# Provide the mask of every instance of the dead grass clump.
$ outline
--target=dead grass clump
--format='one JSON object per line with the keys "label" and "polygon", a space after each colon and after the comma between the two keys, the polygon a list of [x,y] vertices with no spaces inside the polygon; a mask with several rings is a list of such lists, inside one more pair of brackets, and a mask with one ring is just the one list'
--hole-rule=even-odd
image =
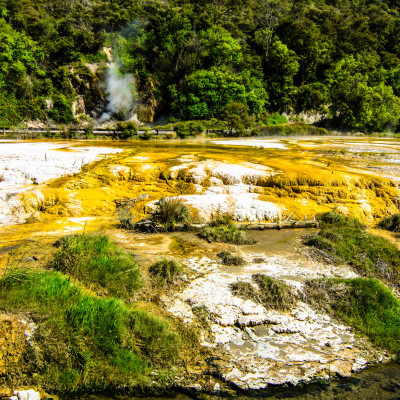
{"label": "dead grass clump", "polygon": [[208,325],[209,320],[210,316],[210,311],[204,306],[195,306],[197,307],[193,307],[192,310],[193,314],[197,317],[200,323],[203,327],[207,327]]}
{"label": "dead grass clump", "polygon": [[262,274],[256,274],[252,276],[253,282],[257,285],[257,289],[251,282],[239,281],[231,285],[231,287],[233,294],[244,299],[249,299],[263,305],[265,308],[270,309],[285,311],[289,309],[297,303],[298,297],[292,288],[280,281],[274,279]]}
{"label": "dead grass clump", "polygon": [[293,289],[284,283],[274,279],[262,274],[254,274],[253,277],[253,281],[258,285],[259,289],[259,296],[260,303],[264,305],[268,309],[273,309],[280,310],[284,311],[290,309],[297,302],[298,298]]}
{"label": "dead grass clump", "polygon": [[305,283],[303,292],[304,300],[316,308],[326,310],[330,310],[332,304],[338,301],[343,300],[349,295],[349,288],[345,283],[341,282],[335,282],[330,280],[324,279],[317,279],[313,280],[310,280]]}
{"label": "dead grass clump", "polygon": [[221,259],[222,264],[230,266],[231,265],[240,266],[245,264],[246,263],[243,257],[233,254],[230,252],[226,250],[225,250],[221,252],[216,255]]}
{"label": "dead grass clump", "polygon": [[231,285],[231,289],[233,294],[238,297],[245,299],[256,300],[256,302],[259,298],[257,289],[250,282],[242,281],[237,281]]}

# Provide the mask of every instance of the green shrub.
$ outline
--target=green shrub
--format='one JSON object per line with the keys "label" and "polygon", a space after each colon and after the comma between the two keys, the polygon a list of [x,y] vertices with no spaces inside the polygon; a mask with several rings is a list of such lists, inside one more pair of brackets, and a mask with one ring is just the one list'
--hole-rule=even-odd
{"label": "green shrub", "polygon": [[116,133],[118,138],[121,139],[127,139],[137,134],[138,129],[136,124],[134,122],[128,121],[124,122],[120,121],[116,123]]}
{"label": "green shrub", "polygon": [[276,125],[264,126],[259,126],[260,135],[265,136],[279,135],[280,136],[305,135],[327,135],[328,131],[324,128],[316,127],[301,122],[299,123],[289,123]]}
{"label": "green shrub", "polygon": [[277,112],[276,113],[269,115],[266,122],[268,126],[274,125],[278,125],[283,124],[288,122],[287,118]]}
{"label": "green shrub", "polygon": [[215,226],[211,225],[207,225],[201,229],[201,230],[198,234],[201,238],[205,239],[209,242],[219,242],[236,244],[241,245],[250,244],[254,244],[255,240],[247,234],[247,232],[239,229],[233,226],[225,225],[219,225]]}
{"label": "green shrub", "polygon": [[179,122],[175,124],[174,129],[177,134],[180,138],[184,138],[202,133],[205,131],[205,127],[203,123],[200,121],[188,121],[184,122]]}
{"label": "green shrub", "polygon": [[374,344],[383,347],[392,352],[399,354],[400,350],[400,302],[384,284],[378,280],[358,278],[346,280],[342,279],[328,279],[308,281],[305,287],[305,292],[308,300],[315,306],[334,313],[348,324],[369,337]]}
{"label": "green shrub", "polygon": [[233,254],[230,252],[226,250],[225,250],[221,252],[216,255],[221,259],[221,262],[225,265],[233,265],[240,266],[245,264],[245,260],[241,256]]}
{"label": "green shrub", "polygon": [[151,383],[158,377],[150,376],[151,370],[164,368],[168,370],[176,358],[178,343],[177,337],[166,322],[143,311],[130,309],[120,300],[112,298],[107,299],[90,296],[68,278],[55,271],[39,272],[15,270],[0,278],[0,301],[3,308],[10,312],[27,313],[36,321],[40,321],[34,333],[35,352],[30,355],[29,363],[23,358],[24,368],[31,368],[33,383],[44,385],[47,389],[60,391],[101,390],[119,387],[132,387]]}
{"label": "green shrub", "polygon": [[64,273],[68,273],[88,285],[92,285],[98,290],[103,290],[112,295],[116,295],[120,297],[130,297],[142,284],[142,280],[140,272],[134,260],[133,256],[112,243],[106,235],[92,234],[78,234],[64,237],[56,243],[59,249],[50,265],[53,268]]}
{"label": "green shrub", "polygon": [[203,327],[207,327],[210,316],[210,311],[204,306],[195,306],[197,307],[193,307],[192,310],[193,314],[197,317],[200,323]]}
{"label": "green shrub", "polygon": [[154,280],[159,284],[163,285],[168,284],[175,284],[177,277],[181,274],[183,269],[181,265],[177,261],[173,260],[162,259],[149,267],[149,273]]}
{"label": "green shrub", "polygon": [[84,132],[84,136],[86,139],[90,139],[94,138],[93,131],[93,126],[91,125],[87,125],[83,128]]}
{"label": "green shrub", "polygon": [[231,214],[227,213],[217,213],[209,223],[208,225],[212,227],[222,226],[226,226],[231,227],[234,225],[234,218]]}
{"label": "green shrub", "polygon": [[163,198],[156,202],[156,209],[153,215],[153,219],[157,222],[164,224],[167,230],[172,228],[178,223],[188,223],[190,220],[190,212],[187,206],[181,199],[177,198]]}
{"label": "green shrub", "polygon": [[379,227],[383,229],[394,232],[400,232],[400,214],[395,214],[381,220],[378,224],[378,228]]}

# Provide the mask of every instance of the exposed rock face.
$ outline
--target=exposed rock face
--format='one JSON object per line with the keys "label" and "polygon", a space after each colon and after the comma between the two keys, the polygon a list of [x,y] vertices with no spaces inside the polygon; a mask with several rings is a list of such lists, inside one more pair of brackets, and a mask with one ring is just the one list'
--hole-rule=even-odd
{"label": "exposed rock face", "polygon": [[256,264],[250,262],[255,255],[246,255],[249,262],[245,267],[225,267],[208,258],[186,260],[192,272],[192,280],[183,292],[179,293],[173,298],[162,298],[170,312],[185,322],[196,322],[195,309],[202,308],[209,316],[209,330],[203,334],[202,344],[213,352],[213,366],[225,380],[243,389],[261,389],[271,385],[291,383],[308,382],[316,378],[327,379],[335,375],[346,376],[365,367],[370,362],[378,362],[389,356],[382,351],[373,350],[371,344],[365,339],[357,338],[349,328],[335,321],[328,315],[315,310],[301,300],[286,312],[268,309],[252,300],[238,297],[232,293],[231,285],[239,280],[251,282],[252,274],[261,273],[274,277],[278,277],[299,291],[306,279],[326,276],[355,277],[356,275],[348,268],[337,269],[317,263],[302,266],[301,256],[298,263],[282,256],[264,257],[265,262]]}

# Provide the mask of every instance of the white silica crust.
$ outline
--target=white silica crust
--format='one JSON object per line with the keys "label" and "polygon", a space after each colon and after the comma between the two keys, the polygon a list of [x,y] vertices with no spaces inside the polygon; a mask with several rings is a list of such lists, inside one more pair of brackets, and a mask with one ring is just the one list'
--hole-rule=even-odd
{"label": "white silica crust", "polygon": [[37,143],[5,142],[0,142],[0,189],[4,189],[18,185],[25,185],[35,183],[41,183],[51,179],[79,172],[83,166],[94,161],[100,156],[122,152],[122,149],[102,147],[70,147],[66,144],[41,142]]}

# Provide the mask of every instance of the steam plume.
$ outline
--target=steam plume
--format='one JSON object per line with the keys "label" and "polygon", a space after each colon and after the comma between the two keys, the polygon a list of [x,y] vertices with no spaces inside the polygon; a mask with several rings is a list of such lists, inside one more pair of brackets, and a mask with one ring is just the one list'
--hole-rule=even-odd
{"label": "steam plume", "polygon": [[122,76],[120,73],[118,64],[112,63],[109,67],[106,80],[106,90],[108,103],[106,107],[106,112],[103,113],[99,120],[103,122],[109,119],[113,114],[118,116],[120,118],[128,119],[133,115],[133,111],[135,107],[135,97],[133,92],[134,88],[134,78],[131,74]]}

